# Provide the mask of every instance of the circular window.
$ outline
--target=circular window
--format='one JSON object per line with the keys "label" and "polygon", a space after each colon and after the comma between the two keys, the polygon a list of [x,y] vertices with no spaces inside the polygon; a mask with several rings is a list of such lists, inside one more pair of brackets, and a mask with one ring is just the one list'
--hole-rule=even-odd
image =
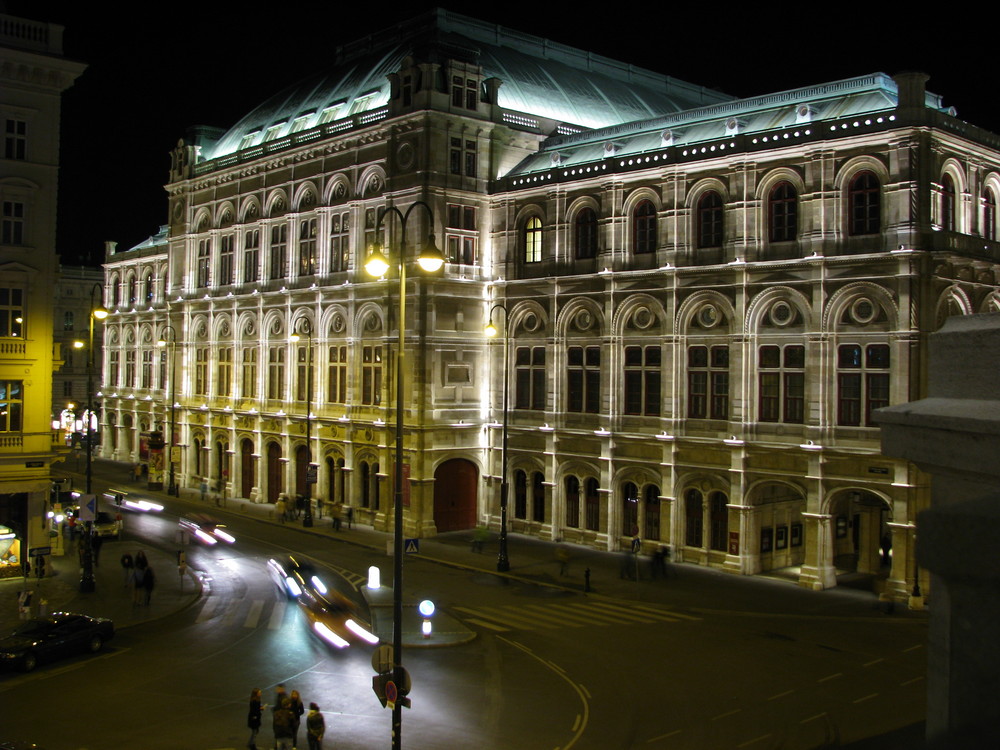
{"label": "circular window", "polygon": [[575,317],[574,324],[578,331],[587,331],[593,326],[593,316],[591,312],[587,310],[581,310]]}
{"label": "circular window", "polygon": [[411,143],[407,142],[403,142],[397,149],[397,161],[398,165],[401,169],[408,170],[413,166],[414,160],[414,149]]}
{"label": "circular window", "polygon": [[855,323],[863,325],[870,323],[875,319],[878,308],[871,300],[865,297],[860,297],[852,303],[850,310],[851,317]]}
{"label": "circular window", "polygon": [[711,328],[717,325],[721,319],[721,315],[717,307],[711,304],[705,304],[699,311],[697,315],[698,323],[705,328]]}
{"label": "circular window", "polygon": [[772,305],[769,316],[772,324],[779,327],[788,325],[793,322],[795,315],[794,310],[788,302],[780,301]]}
{"label": "circular window", "polygon": [[342,315],[338,314],[333,317],[331,324],[331,330],[335,333],[341,333],[345,328],[345,321]]}
{"label": "circular window", "polygon": [[522,320],[522,327],[525,331],[532,332],[536,331],[539,327],[539,321],[537,316],[533,313],[527,313]]}
{"label": "circular window", "polygon": [[634,326],[639,329],[645,329],[650,327],[653,322],[653,316],[649,309],[645,307],[640,307],[633,312],[632,321]]}
{"label": "circular window", "polygon": [[342,182],[338,182],[334,188],[333,193],[334,198],[339,201],[344,200],[347,196],[347,186]]}

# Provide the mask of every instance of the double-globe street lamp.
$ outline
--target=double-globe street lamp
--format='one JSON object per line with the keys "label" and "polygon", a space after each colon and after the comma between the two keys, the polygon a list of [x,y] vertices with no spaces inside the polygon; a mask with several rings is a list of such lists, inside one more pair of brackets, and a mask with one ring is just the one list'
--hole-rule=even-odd
{"label": "double-globe street lamp", "polygon": [[492,338],[497,336],[499,331],[493,321],[493,315],[495,311],[502,310],[504,314],[503,359],[501,465],[500,502],[501,523],[497,564],[497,570],[501,572],[509,571],[510,567],[508,555],[507,532],[509,486],[507,477],[508,471],[508,381],[509,377],[508,370],[509,343],[508,330],[508,312],[506,306],[500,302],[492,306],[489,313],[489,321],[484,330],[487,336]]}
{"label": "double-globe street lamp", "polygon": [[176,347],[176,330],[169,324],[164,326],[163,330],[164,338],[157,340],[157,347],[164,348],[169,344],[166,338],[168,333],[170,350],[169,356],[170,366],[170,436],[168,444],[169,462],[169,476],[168,495],[179,496],[175,475],[174,449],[176,444],[176,393],[175,389],[176,383],[175,361]]}
{"label": "double-globe street lamp", "polygon": [[[87,400],[86,463],[86,493],[89,501],[92,491],[93,414],[94,329],[96,320],[104,320],[110,313],[103,305],[103,290],[100,282],[95,282],[90,291],[89,333],[87,359]],[[93,565],[94,561],[92,540],[93,522],[88,520],[83,536],[83,548],[81,574],[78,590],[83,593],[93,592],[95,588]],[[101,297],[100,304],[95,303],[95,294]]]}
{"label": "double-globe street lamp", "polygon": [[[313,388],[313,341],[311,327],[308,320],[303,320],[300,326],[301,333],[307,337],[306,388],[306,445],[307,463],[305,489],[305,504],[303,516],[303,527],[308,528],[313,527],[312,500],[312,486],[316,480],[316,468],[312,463],[311,426],[312,416],[311,412]],[[302,336],[296,331],[290,337],[293,342],[298,342]],[[299,376],[301,382],[301,372]]]}
{"label": "double-globe street lamp", "polygon": [[[419,205],[427,212],[429,225],[433,227],[433,212],[424,201],[415,201],[404,213],[392,205],[381,213],[375,229],[375,236],[378,237],[387,214],[394,214],[401,223],[399,244],[396,254],[399,284],[397,356],[395,366],[396,407],[394,487],[393,602],[393,680],[398,687],[403,685],[402,652],[402,569],[403,547],[403,387],[405,351],[404,347],[406,286],[405,242],[407,222],[413,210]],[[429,232],[427,244],[420,253],[418,262],[423,270],[431,273],[440,269],[444,262],[443,253],[434,245],[433,234]],[[377,278],[383,277],[391,265],[376,242],[365,264],[366,272]],[[396,701],[392,710],[392,749],[399,750],[401,746],[402,701]]]}

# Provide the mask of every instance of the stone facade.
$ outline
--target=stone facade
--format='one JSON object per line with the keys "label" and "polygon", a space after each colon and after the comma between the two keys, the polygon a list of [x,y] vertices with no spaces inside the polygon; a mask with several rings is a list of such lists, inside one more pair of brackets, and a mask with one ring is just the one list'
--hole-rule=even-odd
{"label": "stone facade", "polygon": [[[264,105],[228,132],[195,130],[174,149],[169,185],[169,223],[155,239],[106,258],[109,307],[105,360],[105,453],[124,460],[137,459],[138,433],[166,423],[168,352],[174,351],[182,486],[208,485],[264,502],[305,490],[307,413],[319,482],[312,496],[352,505],[359,521],[390,527],[399,288],[395,276],[372,280],[362,266],[376,236],[397,253],[402,242],[407,259],[404,395],[407,535],[498,524],[502,425],[509,431],[510,529],[614,551],[637,537],[646,552],[667,545],[676,559],[750,575],[778,570],[817,590],[835,585],[838,575],[869,574],[900,599],[913,587],[913,517],[927,505],[927,480],[910,462],[882,457],[872,410],[922,395],[926,336],[951,315],[999,309],[995,198],[1000,192],[1000,140],[952,116],[918,76],[870,76],[747,100],[733,100],[542,41],[437,11],[390,40],[403,44],[376,87],[346,95],[331,73],[328,96]],[[561,104],[582,82],[597,88],[680,92],[681,103],[648,112],[646,118]],[[515,53],[548,70],[551,96],[491,70],[494,61]],[[444,270],[428,276],[408,264],[429,232],[447,256]],[[430,25],[478,42],[479,58],[465,46],[412,44]],[[174,350],[154,348],[167,325],[177,336]],[[388,207],[410,212],[405,234]],[[494,341],[481,334],[491,318],[502,332]],[[314,362],[314,393],[306,393],[308,362]]]}

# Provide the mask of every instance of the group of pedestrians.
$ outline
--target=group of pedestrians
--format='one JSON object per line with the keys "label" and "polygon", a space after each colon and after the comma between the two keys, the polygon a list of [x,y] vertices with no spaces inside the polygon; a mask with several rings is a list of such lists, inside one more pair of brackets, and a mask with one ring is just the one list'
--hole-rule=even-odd
{"label": "group of pedestrians", "polygon": [[[297,741],[305,708],[298,691],[294,690],[288,693],[284,684],[279,684],[276,689],[275,699],[272,709],[272,726],[275,740],[276,750],[292,750],[297,747]],[[262,722],[264,711],[269,707],[261,702],[261,689],[254,688],[250,695],[247,725],[250,730],[250,736],[247,744],[248,750],[257,750],[256,741]],[[325,732],[325,721],[317,703],[309,703],[309,712],[306,718],[306,734],[309,750],[321,750],[322,742]]]}
{"label": "group of pedestrians", "polygon": [[145,553],[140,549],[134,556],[127,552],[122,555],[121,562],[124,578],[123,587],[131,589],[133,605],[149,605],[155,584],[155,576],[153,570],[149,565]]}

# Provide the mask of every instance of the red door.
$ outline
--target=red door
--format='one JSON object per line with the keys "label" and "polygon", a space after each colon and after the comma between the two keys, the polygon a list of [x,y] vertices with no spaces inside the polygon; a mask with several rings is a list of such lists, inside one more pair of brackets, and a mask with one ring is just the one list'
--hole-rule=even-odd
{"label": "red door", "polygon": [[464,459],[452,459],[441,464],[435,472],[434,507],[434,519],[438,533],[474,528],[477,523],[477,502],[478,470],[472,462]]}

